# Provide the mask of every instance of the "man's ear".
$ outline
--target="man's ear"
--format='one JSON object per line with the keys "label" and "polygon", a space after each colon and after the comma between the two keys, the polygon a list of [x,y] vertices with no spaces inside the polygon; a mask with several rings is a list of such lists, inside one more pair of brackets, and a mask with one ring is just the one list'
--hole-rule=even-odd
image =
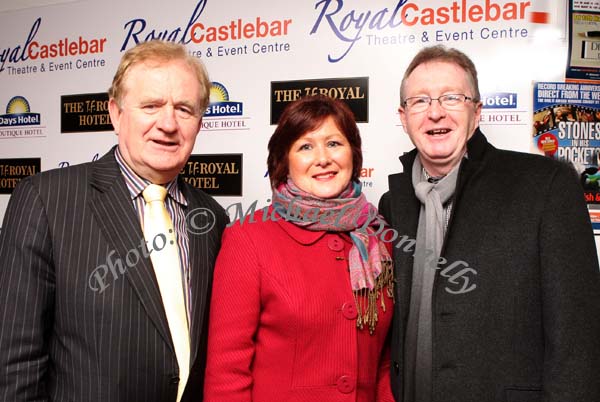
{"label": "man's ear", "polygon": [[407,125],[406,116],[406,112],[403,106],[400,106],[398,109],[399,116],[403,127],[404,131],[407,132],[406,125]]}
{"label": "man's ear", "polygon": [[114,98],[111,98],[108,104],[109,116],[115,132],[118,136],[119,131],[121,112],[121,110]]}

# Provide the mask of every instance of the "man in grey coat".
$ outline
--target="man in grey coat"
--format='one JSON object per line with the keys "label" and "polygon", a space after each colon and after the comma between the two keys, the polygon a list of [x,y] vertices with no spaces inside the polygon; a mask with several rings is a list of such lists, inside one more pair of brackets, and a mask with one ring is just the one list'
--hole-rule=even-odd
{"label": "man in grey coat", "polygon": [[389,176],[389,190],[380,201],[380,211],[396,232],[394,256],[398,286],[392,335],[392,386],[396,400],[406,402],[537,402],[600,402],[600,275],[594,238],[582,190],[574,170],[567,164],[536,155],[499,150],[489,144],[478,126],[481,110],[476,68],[470,59],[460,51],[439,46],[421,49],[410,64],[402,80],[400,115],[404,127],[416,149],[401,157],[405,172]]}

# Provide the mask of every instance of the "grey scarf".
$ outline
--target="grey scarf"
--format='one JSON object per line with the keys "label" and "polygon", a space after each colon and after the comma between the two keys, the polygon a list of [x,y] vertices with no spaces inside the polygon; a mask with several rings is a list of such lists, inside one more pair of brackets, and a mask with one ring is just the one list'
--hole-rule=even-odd
{"label": "grey scarf", "polygon": [[412,167],[412,179],[416,196],[421,202],[417,233],[417,239],[414,260],[410,306],[405,347],[405,402],[431,402],[432,350],[432,295],[437,263],[440,254],[447,223],[447,217],[450,212],[450,201],[455,191],[457,178],[460,164],[455,167],[444,177],[438,181],[431,182],[427,180],[418,155]]}

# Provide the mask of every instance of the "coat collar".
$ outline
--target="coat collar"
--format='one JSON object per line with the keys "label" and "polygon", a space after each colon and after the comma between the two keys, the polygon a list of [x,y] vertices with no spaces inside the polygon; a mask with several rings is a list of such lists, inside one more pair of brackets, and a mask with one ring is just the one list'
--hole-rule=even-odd
{"label": "coat collar", "polygon": [[[312,245],[321,239],[328,231],[314,231],[306,229],[282,218],[276,214],[272,214],[273,207],[269,207],[269,216],[272,217],[274,216],[278,218],[275,222],[285,233],[298,243],[302,245]],[[351,243],[351,239],[344,232],[340,232],[340,237],[347,242]]]}
{"label": "coat collar", "polygon": [[[415,195],[412,180],[412,166],[418,151],[414,149],[400,157],[405,172],[389,175],[389,189],[392,194],[388,213],[394,227],[401,235],[405,235],[412,239],[416,239],[420,202]],[[463,158],[459,174],[455,198],[455,204],[453,208],[448,235],[453,229],[453,219],[459,209],[463,208],[463,204],[468,207],[469,202],[461,203],[467,183],[484,165],[486,152],[492,147],[478,128],[467,143],[468,158]],[[396,314],[405,320],[395,320],[395,325],[402,326],[408,316],[409,298],[412,284],[413,260],[412,251],[406,252],[394,248],[396,276],[400,303],[396,303]]]}
{"label": "coat collar", "polygon": [[[495,149],[489,142],[478,127],[467,143],[467,148],[468,158],[463,158],[461,164],[456,189],[455,204],[459,201],[465,186],[469,179],[484,167],[487,151]],[[393,174],[388,177],[389,188],[397,197],[401,196],[403,202],[408,202],[408,205],[418,205],[414,191],[408,191],[408,189],[413,189],[412,178],[412,166],[418,154],[416,148],[400,157],[404,170],[402,173]]]}

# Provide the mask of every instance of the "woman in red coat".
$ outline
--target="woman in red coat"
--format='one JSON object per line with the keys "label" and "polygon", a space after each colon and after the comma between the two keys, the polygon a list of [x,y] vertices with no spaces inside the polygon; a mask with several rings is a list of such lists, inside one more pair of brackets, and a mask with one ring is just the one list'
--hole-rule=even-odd
{"label": "woman in red coat", "polygon": [[343,102],[322,96],[301,98],[286,108],[269,143],[268,169],[273,190],[272,204],[237,221],[225,231],[215,268],[209,324],[208,351],[204,400],[230,402],[328,402],[345,401],[360,402],[393,401],[389,381],[389,356],[387,336],[393,309],[393,278],[389,246],[379,238],[383,223],[374,206],[366,201],[358,179],[362,164],[361,141],[353,114]]}

